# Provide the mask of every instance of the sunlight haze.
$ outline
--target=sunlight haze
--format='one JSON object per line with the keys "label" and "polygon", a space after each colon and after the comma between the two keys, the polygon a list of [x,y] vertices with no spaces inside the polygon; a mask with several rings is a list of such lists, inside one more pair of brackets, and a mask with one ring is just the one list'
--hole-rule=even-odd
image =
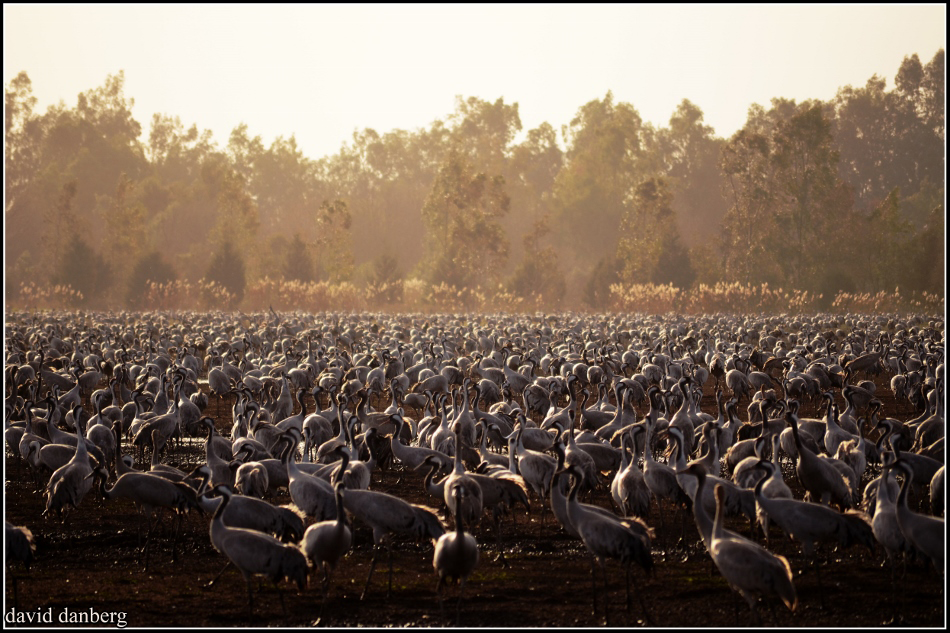
{"label": "sunlight haze", "polygon": [[133,111],[146,139],[153,113],[179,116],[185,125],[212,130],[219,145],[225,146],[231,129],[243,122],[268,145],[278,136],[293,137],[311,159],[335,154],[357,129],[372,128],[379,132],[424,127],[453,113],[456,95],[518,104],[524,132],[546,121],[558,129],[569,123],[581,105],[612,90],[615,101],[631,102],[646,122],[665,127],[678,103],[686,97],[701,108],[717,135],[727,138],[743,125],[750,104],[767,105],[772,97],[831,99],[843,85],[862,86],[875,73],[886,78],[889,88],[904,56],[916,53],[925,64],[945,42],[946,6],[830,6],[454,5],[244,5],[54,6],[4,5],[4,84],[24,70],[31,79],[39,113],[60,100],[73,107],[78,94],[102,85],[107,75],[125,71],[125,95],[135,99]]}

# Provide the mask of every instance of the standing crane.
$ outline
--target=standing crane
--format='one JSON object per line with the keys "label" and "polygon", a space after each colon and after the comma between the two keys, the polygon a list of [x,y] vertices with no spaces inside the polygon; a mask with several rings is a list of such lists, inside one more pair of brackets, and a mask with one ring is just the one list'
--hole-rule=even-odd
{"label": "standing crane", "polygon": [[227,486],[217,486],[214,491],[223,498],[211,520],[210,533],[211,539],[216,549],[227,557],[241,572],[247,584],[249,616],[253,611],[252,577],[256,575],[266,576],[277,589],[285,615],[286,609],[278,582],[285,578],[297,584],[299,590],[303,590],[306,584],[309,571],[308,559],[297,546],[284,544],[272,536],[252,530],[227,526],[222,519],[233,494]]}
{"label": "standing crane", "polygon": [[474,570],[478,562],[479,554],[476,540],[472,535],[464,531],[463,514],[463,498],[468,493],[465,486],[454,482],[451,493],[455,498],[455,517],[456,528],[454,532],[445,532],[435,544],[433,566],[439,577],[437,589],[442,614],[444,618],[443,588],[447,581],[460,581],[459,599],[457,603],[456,626],[459,625],[461,604],[466,580]]}
{"label": "standing crane", "polygon": [[[567,514],[570,522],[579,534],[591,556],[591,565],[594,612],[596,617],[595,560],[600,563],[606,594],[607,589],[606,558],[618,559],[626,572],[627,608],[630,603],[630,564],[635,562],[649,572],[653,565],[651,550],[651,530],[638,519],[623,519],[592,511],[577,502],[577,492],[583,482],[584,472],[582,468],[576,465],[568,465],[566,470],[575,476],[568,495]],[[637,589],[634,579],[634,587],[646,620],[652,624],[652,620],[644,603],[642,593]],[[609,618],[608,602],[605,596],[605,623],[610,627]]]}
{"label": "standing crane", "polygon": [[352,543],[352,531],[345,519],[343,496],[345,484],[341,481],[334,485],[337,513],[336,519],[316,523],[307,528],[301,543],[301,549],[314,567],[320,567],[323,572],[323,578],[321,584],[323,595],[323,601],[320,618],[322,620],[327,603],[330,580],[331,575],[340,559],[350,548]]}
{"label": "standing crane", "polygon": [[[729,537],[723,529],[725,498],[725,490],[721,484],[716,484],[714,491],[716,506],[716,512],[708,550],[714,562],[731,587],[741,595],[748,603],[756,620],[757,625],[761,626],[761,620],[758,615],[757,604],[759,597],[776,596],[794,613],[798,603],[797,595],[792,580],[793,576],[789,563],[784,557],[773,554],[759,545],[748,540]],[[739,623],[737,605],[736,612],[736,627]]]}

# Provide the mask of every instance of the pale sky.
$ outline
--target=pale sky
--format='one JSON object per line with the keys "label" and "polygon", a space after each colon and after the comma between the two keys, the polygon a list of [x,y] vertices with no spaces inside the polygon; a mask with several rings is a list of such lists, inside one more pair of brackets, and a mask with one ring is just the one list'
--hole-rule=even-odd
{"label": "pale sky", "polygon": [[223,148],[233,127],[243,122],[268,145],[278,136],[294,136],[305,155],[315,159],[336,153],[356,129],[371,128],[382,134],[394,129],[416,130],[452,113],[457,95],[518,104],[524,132],[547,120],[558,130],[572,119],[580,106],[613,90],[615,100],[631,103],[645,121],[664,127],[683,97],[699,106],[718,136],[729,137],[743,125],[750,104],[768,105],[772,97],[831,99],[843,85],[861,86],[875,73],[887,79],[888,90],[904,56],[916,53],[925,65],[946,42],[946,5],[765,5],[549,5],[131,5],[4,5],[4,84],[24,70],[31,79],[39,113],[60,100],[74,108],[78,93],[103,85],[107,75],[125,70],[125,95],[135,99],[133,114],[142,126],[145,141],[153,112],[164,113],[211,131]]}

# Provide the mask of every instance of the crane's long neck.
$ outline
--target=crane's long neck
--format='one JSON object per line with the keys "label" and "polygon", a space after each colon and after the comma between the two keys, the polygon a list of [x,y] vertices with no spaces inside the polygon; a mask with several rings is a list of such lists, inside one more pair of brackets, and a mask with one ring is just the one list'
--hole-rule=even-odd
{"label": "crane's long neck", "polygon": [[481,412],[478,407],[478,401],[481,397],[481,393],[479,388],[475,388],[475,395],[472,399],[471,406],[472,404],[472,411],[474,414],[476,419],[479,419]]}
{"label": "crane's long neck", "polygon": [[711,542],[725,537],[723,522],[724,520],[724,504],[722,498],[716,498],[716,510],[712,525],[711,536]]}
{"label": "crane's long neck", "polygon": [[775,469],[776,476],[781,477],[781,470],[778,451],[780,438],[779,434],[772,435],[771,444],[771,461]]}
{"label": "crane's long neck", "polygon": [[220,502],[214,512],[211,524],[211,529],[215,531],[223,531],[227,530],[227,526],[223,520],[223,515],[227,506],[230,501],[231,495],[229,494],[222,494],[220,498]]}
{"label": "crane's long neck", "polygon": [[296,442],[292,439],[285,442],[288,446],[286,452],[283,457],[285,465],[287,469],[289,478],[294,479],[301,477],[301,472],[297,467],[295,457]]}
{"label": "crane's long neck", "polygon": [[619,427],[622,423],[622,418],[624,410],[624,399],[626,398],[626,394],[625,390],[620,390],[619,384],[614,389],[616,404],[615,414],[610,424]]}
{"label": "crane's long neck", "polygon": [[443,477],[441,481],[435,483],[435,478],[436,474],[439,470],[439,463],[434,461],[430,463],[429,471],[424,478],[424,487],[429,494],[437,498],[444,498],[444,486],[447,478]]}
{"label": "crane's long neck", "polygon": [[76,426],[77,432],[76,436],[77,442],[77,448],[72,460],[84,464],[88,463],[88,451],[86,445],[84,435],[85,437],[84,428],[77,415],[76,422]]}
{"label": "crane's long neck", "polygon": [[455,513],[456,533],[460,538],[464,533],[462,516],[461,487],[459,486],[455,488],[454,494],[456,502]]}
{"label": "crane's long neck", "polygon": [[453,470],[454,474],[463,474],[465,471],[461,456],[462,447],[461,428],[457,425],[455,433],[455,447],[454,466]]}
{"label": "crane's long neck", "polygon": [[676,471],[680,471],[686,468],[685,452],[680,441],[679,436],[670,434],[670,436],[674,442],[674,462],[673,466]]}
{"label": "crane's long neck", "polygon": [[654,428],[649,418],[644,422],[645,429],[644,450],[643,454],[645,463],[656,463],[653,456],[652,447],[652,443]]}
{"label": "crane's long neck", "polygon": [[892,505],[894,501],[891,497],[889,485],[890,475],[892,470],[890,464],[886,464],[882,469],[876,497],[878,506],[876,508],[878,511],[883,503],[885,507]]}
{"label": "crane's long neck", "polygon": [[346,424],[343,420],[342,414],[337,416],[339,427],[339,432],[336,439],[342,443],[345,444],[347,440],[347,433]]}

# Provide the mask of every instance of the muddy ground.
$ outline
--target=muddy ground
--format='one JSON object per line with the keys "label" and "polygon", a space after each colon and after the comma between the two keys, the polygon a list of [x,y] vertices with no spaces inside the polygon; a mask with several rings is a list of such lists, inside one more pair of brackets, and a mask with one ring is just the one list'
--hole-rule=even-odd
{"label": "muddy ground", "polygon": [[[372,558],[372,534],[365,525],[356,524],[354,547],[339,565],[332,579],[330,599],[321,619],[321,588],[316,572],[304,592],[282,583],[284,607],[274,585],[254,583],[254,612],[249,615],[246,584],[232,567],[211,590],[205,587],[227,561],[210,546],[209,517],[192,514],[185,518],[175,561],[172,556],[172,520],[168,516],[153,548],[148,572],[144,572],[138,530],[140,519],[128,501],[105,502],[97,493],[90,494],[65,523],[40,517],[45,501],[33,488],[27,469],[7,454],[5,474],[5,518],[32,530],[37,544],[36,560],[28,572],[18,565],[11,572],[17,577],[20,612],[51,614],[53,627],[59,618],[80,612],[124,612],[128,627],[292,626],[454,626],[457,586],[447,590],[445,617],[441,615],[435,589],[438,581],[432,567],[433,544],[398,541],[394,547],[392,595],[387,599],[387,566],[383,555],[365,600],[359,600]],[[598,613],[592,611],[591,561],[582,543],[570,538],[547,512],[539,535],[540,507],[534,499],[530,515],[520,510],[501,526],[508,567],[499,562],[488,520],[475,529],[481,555],[477,569],[469,579],[461,607],[461,626],[486,627],[601,626],[605,625],[603,590],[598,569]],[[762,608],[763,624],[802,627],[942,626],[945,622],[943,579],[933,568],[913,561],[897,569],[896,577],[884,562],[882,550],[820,548],[820,579],[798,548],[773,527],[771,550],[789,558],[799,599],[798,611]],[[655,500],[648,522],[659,532],[654,547],[655,574],[649,577],[636,566],[631,575],[656,627],[735,627],[737,599],[702,548],[691,516],[686,526],[687,544],[677,544],[681,523],[677,516],[665,514],[661,532]],[[624,575],[619,563],[609,560],[607,601],[610,626],[648,626],[637,598],[626,609]],[[424,493],[421,474],[404,472],[397,465],[396,470],[376,470],[371,488],[434,507],[442,505]],[[877,390],[887,416],[907,419],[916,415],[908,405],[897,406],[882,376]],[[230,402],[218,403],[214,397],[209,407],[221,430],[230,428]],[[184,467],[199,460],[200,443],[190,451],[172,455],[166,462]],[[5,579],[6,614],[13,607],[13,587],[9,569]],[[702,410],[714,412],[713,386],[707,383]],[[755,624],[744,601],[739,607],[739,625]],[[730,519],[726,526],[748,534],[746,520]],[[593,502],[610,507],[609,492],[596,493]],[[786,468],[785,479],[801,498],[793,473]],[[864,482],[878,474],[878,468],[871,466]],[[289,503],[287,495],[270,501]]]}

